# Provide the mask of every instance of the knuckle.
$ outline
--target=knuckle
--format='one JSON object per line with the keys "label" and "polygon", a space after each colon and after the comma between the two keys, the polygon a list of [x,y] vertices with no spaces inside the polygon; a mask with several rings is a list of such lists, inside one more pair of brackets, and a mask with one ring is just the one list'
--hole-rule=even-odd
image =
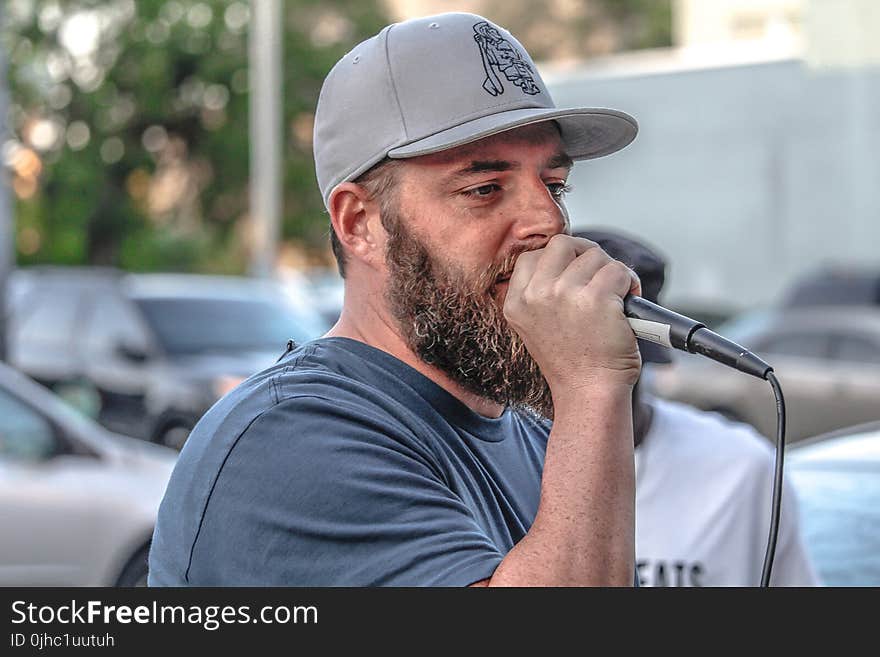
{"label": "knuckle", "polygon": [[596,246],[594,247],[590,247],[577,258],[589,266],[593,266],[597,263],[607,263],[610,259],[609,257],[600,247]]}
{"label": "knuckle", "polygon": [[572,248],[573,240],[577,239],[563,233],[557,233],[551,237],[546,244],[545,249],[546,250],[554,252],[561,252]]}
{"label": "knuckle", "polygon": [[619,262],[611,257],[607,252],[597,245],[597,247],[590,252],[594,253],[596,258],[607,263]]}
{"label": "knuckle", "polygon": [[503,305],[502,309],[504,316],[508,319],[518,314],[521,308],[521,303],[519,295],[513,295],[508,293]]}
{"label": "knuckle", "polygon": [[635,275],[632,270],[626,265],[618,260],[609,259],[608,263],[605,266],[609,268],[611,274],[620,279],[626,278],[630,278]]}
{"label": "knuckle", "polygon": [[553,295],[553,285],[537,284],[532,284],[524,290],[523,299],[528,305],[535,305],[544,302]]}
{"label": "knuckle", "polygon": [[571,236],[571,239],[575,240],[579,243],[585,246],[589,249],[599,248],[599,244],[587,238]]}
{"label": "knuckle", "polygon": [[521,307],[526,307],[534,305],[538,300],[539,296],[533,285],[524,290],[521,299]]}

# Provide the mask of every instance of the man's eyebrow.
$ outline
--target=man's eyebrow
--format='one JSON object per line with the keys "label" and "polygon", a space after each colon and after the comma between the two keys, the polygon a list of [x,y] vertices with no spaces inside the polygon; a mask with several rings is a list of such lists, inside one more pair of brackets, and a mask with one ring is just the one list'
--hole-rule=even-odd
{"label": "man's eyebrow", "polygon": [[[521,164],[505,160],[474,160],[464,167],[453,172],[446,177],[445,182],[454,182],[458,180],[474,174],[489,172],[501,172],[521,169]],[[573,161],[566,153],[559,151],[550,157],[545,164],[545,168],[555,169],[556,168],[563,168],[570,169],[573,165]]]}
{"label": "man's eyebrow", "polygon": [[546,163],[546,168],[552,168],[550,169],[560,168],[571,169],[574,163],[571,157],[564,152],[560,151],[553,155]]}
{"label": "man's eyebrow", "polygon": [[471,162],[466,166],[451,173],[447,178],[450,182],[474,174],[488,172],[501,172],[520,169],[520,164],[504,160],[476,160]]}

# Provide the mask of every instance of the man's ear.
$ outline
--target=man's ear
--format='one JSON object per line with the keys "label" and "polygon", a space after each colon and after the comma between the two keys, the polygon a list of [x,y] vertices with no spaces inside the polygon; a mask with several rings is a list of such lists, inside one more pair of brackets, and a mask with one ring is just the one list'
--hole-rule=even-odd
{"label": "man's ear", "polygon": [[370,197],[366,189],[355,182],[343,182],[334,189],[329,200],[329,209],[332,226],[348,258],[359,260],[371,267],[378,268],[384,261],[385,233],[381,223],[381,217],[379,203]]}

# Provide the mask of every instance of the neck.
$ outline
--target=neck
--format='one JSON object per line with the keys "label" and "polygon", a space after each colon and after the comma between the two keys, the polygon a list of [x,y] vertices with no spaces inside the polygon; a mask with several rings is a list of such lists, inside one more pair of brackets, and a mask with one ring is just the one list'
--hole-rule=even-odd
{"label": "neck", "polygon": [[351,303],[346,298],[346,303],[338,321],[325,337],[344,337],[362,342],[368,345],[386,352],[402,361],[444,389],[476,413],[485,417],[497,418],[504,412],[504,406],[469,392],[436,367],[426,363],[409,348],[392,319],[369,301],[361,304]]}

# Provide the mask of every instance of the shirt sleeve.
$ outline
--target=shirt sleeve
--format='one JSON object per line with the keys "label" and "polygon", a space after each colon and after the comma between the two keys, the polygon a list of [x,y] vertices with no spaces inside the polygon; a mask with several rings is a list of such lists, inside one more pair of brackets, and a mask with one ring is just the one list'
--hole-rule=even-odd
{"label": "shirt sleeve", "polygon": [[258,417],[239,438],[223,465],[207,505],[192,556],[190,575],[195,581],[221,582],[225,585],[312,586],[463,586],[491,576],[503,557],[460,498],[444,483],[442,471],[423,439],[378,406],[349,400],[311,396],[286,399]]}

